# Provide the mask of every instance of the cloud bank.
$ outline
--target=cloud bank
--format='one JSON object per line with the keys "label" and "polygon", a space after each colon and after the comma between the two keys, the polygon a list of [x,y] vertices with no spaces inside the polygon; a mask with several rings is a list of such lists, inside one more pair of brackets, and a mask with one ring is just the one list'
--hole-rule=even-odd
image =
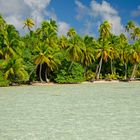
{"label": "cloud bank", "polygon": [[75,2],[77,6],[77,13],[76,17],[78,21],[79,20],[85,19],[87,27],[85,29],[86,33],[91,31],[92,29],[93,28],[98,27],[103,21],[108,20],[112,25],[112,33],[116,34],[116,35],[120,34],[123,30],[123,26],[121,22],[121,19],[119,15],[117,10],[110,5],[111,4],[105,1],[101,1],[103,2],[101,3],[96,2],[98,1],[92,0],[89,6],[87,6],[81,3],[80,0],[76,0]]}
{"label": "cloud bank", "polygon": [[[11,1],[5,0],[0,0],[0,12],[4,18],[7,22],[7,23],[12,24],[21,32],[23,33],[25,31],[21,28],[23,27],[23,22],[26,18],[31,17],[34,21],[37,27],[38,27],[41,21],[47,18],[51,18],[57,20],[57,17],[54,11],[52,11],[48,10],[48,8],[49,4],[50,6],[51,0],[9,0]],[[67,30],[69,25],[66,22],[62,21],[57,21],[59,22],[58,27],[60,29],[59,34],[65,34],[66,30]],[[63,31],[62,28],[62,27],[64,27]]]}

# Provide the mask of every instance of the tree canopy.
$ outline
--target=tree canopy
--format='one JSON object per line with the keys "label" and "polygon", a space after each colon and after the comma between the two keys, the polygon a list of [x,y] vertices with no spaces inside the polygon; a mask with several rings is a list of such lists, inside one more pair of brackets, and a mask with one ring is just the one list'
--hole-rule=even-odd
{"label": "tree canopy", "polygon": [[140,29],[133,21],[129,21],[125,27],[127,33],[121,33],[120,35],[116,35],[111,32],[112,25],[108,21],[104,21],[97,30],[99,31],[99,35],[96,39],[92,36],[87,35],[83,36],[78,34],[75,29],[71,27],[68,31],[66,35],[58,36],[58,27],[56,21],[52,20],[46,20],[42,22],[39,28],[33,28],[35,25],[34,21],[30,18],[27,18],[23,23],[23,28],[26,28],[30,31],[23,36],[21,36],[14,26],[6,23],[2,16],[0,16],[0,80],[0,86],[4,86],[4,81],[6,86],[15,83],[24,83],[32,81],[49,82],[49,81],[61,83],[72,83],[79,82],[87,80],[89,81],[103,79],[125,80],[129,79],[140,78]]}

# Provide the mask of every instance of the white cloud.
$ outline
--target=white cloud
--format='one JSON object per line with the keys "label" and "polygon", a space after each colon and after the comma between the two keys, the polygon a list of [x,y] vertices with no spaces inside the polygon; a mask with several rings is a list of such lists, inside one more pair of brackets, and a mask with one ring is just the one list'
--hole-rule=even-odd
{"label": "white cloud", "polygon": [[81,1],[76,0],[75,2],[77,6],[77,11],[78,15],[77,13],[76,18],[79,19],[77,20],[82,19],[83,16],[86,16],[87,13],[89,13],[88,8],[89,7],[87,7],[80,2]]}
{"label": "white cloud", "polygon": [[35,10],[42,10],[46,8],[49,4],[51,1],[52,0],[24,0],[25,3],[30,7]]}
{"label": "white cloud", "polygon": [[96,2],[97,1],[92,1],[90,5],[91,7],[91,15],[96,16],[101,15],[99,16],[106,15],[117,15],[117,11],[112,7],[111,6],[108,2],[104,1],[103,0],[101,4]]}
{"label": "white cloud", "polygon": [[38,27],[41,22],[44,18],[44,17],[40,12],[36,11],[32,11],[31,14],[30,14],[35,23],[35,26]]}
{"label": "white cloud", "polygon": [[[15,25],[19,29],[22,28],[23,25],[22,24],[23,24],[23,22],[22,19],[19,17],[18,16],[9,16],[4,19],[9,23]],[[22,25],[22,26],[21,25]]]}
{"label": "white cloud", "polygon": [[11,1],[5,0],[0,0],[0,14],[1,12],[4,16],[15,15],[23,15],[21,14],[27,15],[30,10],[22,0],[9,0]]}
{"label": "white cloud", "polygon": [[136,17],[140,16],[140,5],[139,5],[136,10],[135,10],[131,12],[131,16]]}
{"label": "white cloud", "polygon": [[[51,1],[52,0],[9,0],[11,1],[5,0],[0,0],[0,12],[4,18],[7,22],[7,23],[12,24],[23,34],[25,31],[23,29],[23,22],[26,18],[31,17],[34,21],[36,25],[36,27],[38,27],[41,21],[45,19],[47,16],[47,18],[51,18],[55,20],[57,20],[57,17],[54,10],[53,9],[49,11],[47,8],[49,5]],[[70,27],[69,26],[66,22],[61,21],[57,21],[58,23],[58,31],[59,35],[63,34],[67,34],[66,33]]]}
{"label": "white cloud", "polygon": [[[76,1],[77,8],[78,10],[77,17],[78,19],[85,18],[88,16],[89,17],[93,20],[92,21],[93,26],[90,26],[91,29],[100,22],[102,22],[106,20],[108,20],[112,25],[112,32],[117,35],[121,33],[123,30],[123,25],[122,25],[120,16],[118,15],[118,11],[114,8],[107,2],[106,1],[102,1],[102,3],[99,3],[94,0],[92,0],[89,6],[87,6],[83,5],[80,1]],[[90,32],[90,29],[89,30]]]}
{"label": "white cloud", "polygon": [[[7,23],[12,24],[21,32],[23,32],[22,26],[23,28],[23,22],[26,18],[31,17],[39,26],[39,24],[44,18],[47,14],[47,17],[51,17],[52,15],[51,11],[48,11],[47,8],[51,1],[52,0],[9,0],[11,1],[5,0],[0,0],[0,12],[4,18],[7,22]],[[54,13],[53,14],[54,16]]]}
{"label": "white cloud", "polygon": [[66,34],[70,28],[70,25],[65,22],[60,21],[59,23],[58,21],[58,34],[59,36],[63,35],[67,35]]}

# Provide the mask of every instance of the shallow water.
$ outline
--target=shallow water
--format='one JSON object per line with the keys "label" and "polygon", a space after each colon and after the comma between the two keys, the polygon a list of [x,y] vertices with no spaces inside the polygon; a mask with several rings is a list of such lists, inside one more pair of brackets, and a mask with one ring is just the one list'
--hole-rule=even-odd
{"label": "shallow water", "polygon": [[28,86],[0,88],[0,140],[140,140],[140,83],[103,83],[97,84],[92,84],[70,85]]}

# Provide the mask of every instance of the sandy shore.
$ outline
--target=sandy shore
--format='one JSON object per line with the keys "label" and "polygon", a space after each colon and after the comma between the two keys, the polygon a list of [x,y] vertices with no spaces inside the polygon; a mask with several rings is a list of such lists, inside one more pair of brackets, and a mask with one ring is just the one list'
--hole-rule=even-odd
{"label": "sandy shore", "polygon": [[[105,80],[100,80],[98,81],[90,82],[86,81],[81,83],[76,83],[79,84],[89,84],[102,83],[119,83],[124,81],[114,80],[109,81]],[[49,83],[43,82],[44,83],[38,82],[34,82],[30,84],[32,85],[30,86],[43,86],[56,85],[61,85],[61,84],[50,82]],[[140,84],[140,81],[138,80],[136,81],[127,81],[125,82],[132,83],[139,82]],[[68,85],[72,85],[70,84],[65,84]],[[76,84],[75,82],[74,84]]]}

